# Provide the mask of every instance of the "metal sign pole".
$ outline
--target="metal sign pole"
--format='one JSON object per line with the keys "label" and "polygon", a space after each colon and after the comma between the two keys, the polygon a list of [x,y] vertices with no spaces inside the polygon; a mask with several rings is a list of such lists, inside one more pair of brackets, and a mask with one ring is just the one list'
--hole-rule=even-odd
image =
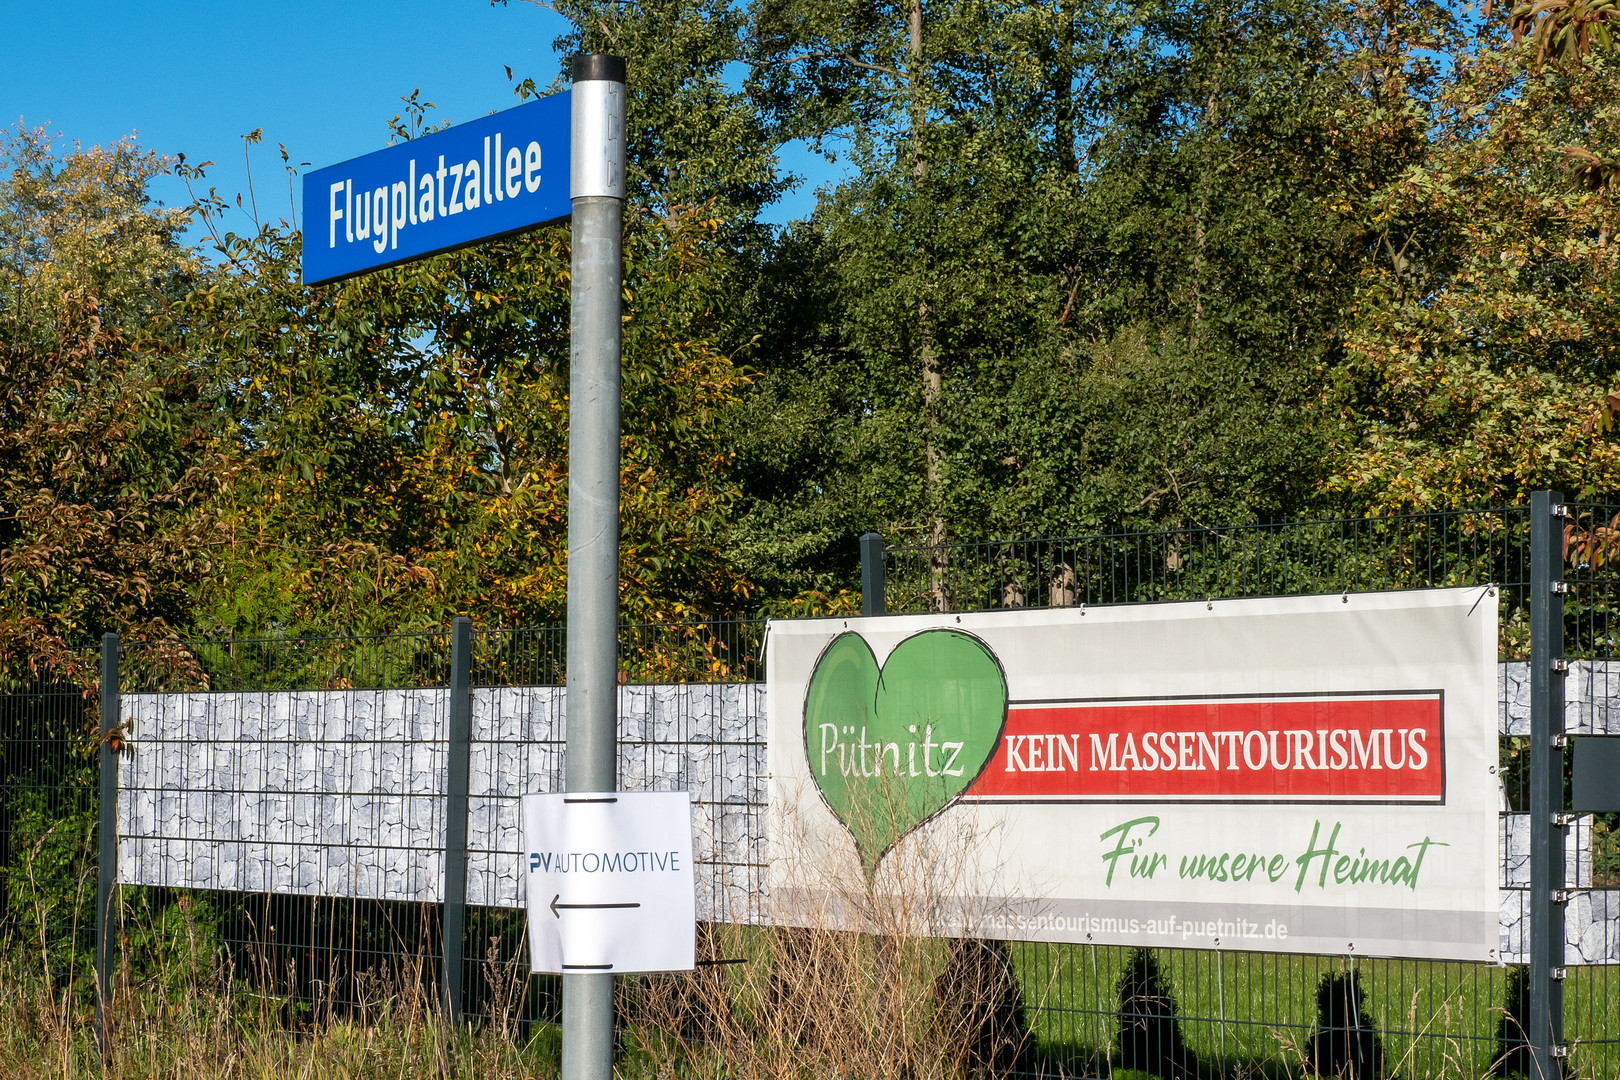
{"label": "metal sign pole", "polygon": [[[567,597],[566,788],[568,792],[598,792],[616,789],[617,617],[619,530],[622,243],[625,156],[624,135],[625,65],[622,57],[591,53],[573,58],[570,192],[572,209],[571,351]],[[611,1080],[613,1061],[613,975],[606,973],[564,973],[561,1080]]]}

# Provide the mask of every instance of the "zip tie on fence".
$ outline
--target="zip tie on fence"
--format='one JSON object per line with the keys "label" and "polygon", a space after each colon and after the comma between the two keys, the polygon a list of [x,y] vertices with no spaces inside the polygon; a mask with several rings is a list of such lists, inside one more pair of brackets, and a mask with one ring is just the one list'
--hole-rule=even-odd
{"label": "zip tie on fence", "polygon": [[1471,616],[1474,611],[1486,596],[1494,596],[1497,583],[1493,582],[1487,582],[1479,597],[1471,608],[1468,614]]}

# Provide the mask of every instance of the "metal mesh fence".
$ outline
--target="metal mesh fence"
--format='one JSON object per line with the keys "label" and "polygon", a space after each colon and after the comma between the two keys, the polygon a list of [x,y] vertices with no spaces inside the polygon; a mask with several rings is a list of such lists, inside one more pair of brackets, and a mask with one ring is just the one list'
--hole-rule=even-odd
{"label": "metal mesh fence", "polygon": [[[442,908],[435,902],[444,856],[444,719],[448,702],[450,639],[441,632],[396,635],[125,643],[120,671],[131,749],[120,758],[120,878],[143,886],[121,890],[125,960],[140,972],[253,990],[289,1002],[293,1015],[360,1008],[387,992],[430,1002],[438,974]],[[178,957],[160,944],[174,940],[218,942]],[[340,865],[311,859],[337,847],[350,856]],[[392,690],[412,688],[406,707],[390,708]]]}
{"label": "metal mesh fence", "polygon": [[887,554],[886,599],[889,612],[959,611],[1319,594],[1495,584],[1503,587],[1504,657],[1519,657],[1529,642],[1519,627],[1528,577],[1530,535],[1528,510],[1519,507],[1475,512],[1448,512],[1256,525],[891,548]]}
{"label": "metal mesh fence", "polygon": [[[748,921],[756,914],[763,881],[764,783],[763,643],[764,621],[739,619],[687,624],[637,624],[620,629],[619,783],[629,790],[682,790],[691,792],[696,830],[700,917],[717,921]],[[508,1007],[513,970],[528,971],[523,915],[491,902],[504,886],[506,903],[515,901],[519,793],[564,791],[564,698],[566,629],[554,627],[488,631],[474,634],[470,678],[473,697],[468,815],[473,827],[468,852],[468,914],[464,974],[468,1012],[481,1016]],[[559,1009],[558,982],[553,976],[533,979],[523,1019],[555,1019]]]}
{"label": "metal mesh fence", "polygon": [[1499,1028],[1511,976],[1505,969],[1478,965],[1338,958],[1208,950],[1160,950],[1150,955],[1156,960],[1156,990],[1131,1002],[1123,992],[1141,955],[1123,947],[1032,945],[1014,946],[1024,984],[1038,995],[1033,999],[1034,1071],[1108,1077],[1110,1049],[1118,1066],[1121,1051],[1150,1073],[1149,1063],[1173,1062],[1188,1075],[1238,1076],[1253,1073],[1262,1062],[1292,1075],[1335,1074],[1331,1056],[1316,1061],[1324,990],[1339,978],[1377,1039],[1367,1056],[1368,1076],[1484,1076],[1500,1054]]}
{"label": "metal mesh fence", "polygon": [[[131,730],[137,753],[120,762],[126,829],[119,858],[149,884],[123,890],[125,962],[136,976],[166,964],[194,979],[249,986],[298,1010],[362,1010],[383,995],[409,995],[430,1007],[442,978],[442,888],[452,646],[449,632],[371,637],[130,643],[123,648],[123,693],[152,710],[180,709],[157,740]],[[1234,952],[1016,943],[1007,948],[1031,1036],[1016,1069],[1045,1075],[1106,1076],[1129,1061],[1190,1076],[1311,1071],[1322,1048],[1323,995],[1337,993],[1365,1017],[1387,1076],[1479,1075],[1521,1046],[1504,1017],[1523,1013],[1523,967]],[[891,549],[885,596],[891,613],[1151,602],[1453,586],[1500,589],[1502,872],[1506,921],[1523,920],[1528,876],[1518,831],[1528,803],[1529,512],[1505,510]],[[762,621],[623,628],[619,777],[628,788],[692,791],[699,821],[700,911],[717,922],[757,915],[763,880],[764,746]],[[459,980],[467,1014],[552,1022],[559,1013],[556,983],[527,977],[523,914],[505,904],[518,792],[561,790],[566,631],[557,627],[477,632],[471,636],[467,910]],[[92,944],[96,803],[93,675],[89,681],[16,681],[0,695],[0,932],[8,947],[47,941],[46,962],[84,983]],[[1620,733],[1615,624],[1620,503],[1572,506],[1565,533],[1565,653],[1573,659],[1565,718],[1571,732]],[[1577,1076],[1620,1077],[1620,967],[1601,963],[1569,967],[1562,1014]],[[1612,904],[1620,878],[1615,820],[1599,815],[1574,820],[1566,881],[1588,903]],[[1610,909],[1595,920],[1604,956],[1620,928]],[[348,862],[309,864],[306,852],[348,848]],[[220,796],[223,790],[255,795],[250,814]]]}
{"label": "metal mesh fence", "polygon": [[[1574,703],[1566,702],[1565,731],[1583,735],[1620,735],[1620,645],[1620,502],[1572,503],[1562,536],[1563,577],[1570,587],[1565,597],[1564,652],[1575,672]],[[1577,853],[1590,853],[1571,860],[1565,880],[1571,889],[1570,903],[1577,913],[1595,913],[1596,935],[1607,951],[1620,939],[1620,814],[1576,815],[1566,837]],[[1568,967],[1563,1008],[1566,1037],[1577,1045],[1576,1062],[1588,1058],[1595,1075],[1620,1075],[1620,967],[1609,964]],[[1566,763],[1561,806],[1570,796],[1572,761]]]}
{"label": "metal mesh fence", "polygon": [[89,993],[94,950],[97,837],[97,767],[95,734],[98,705],[93,656],[84,653],[69,670],[48,674],[26,671],[6,680],[0,692],[0,949],[24,950],[52,984]]}
{"label": "metal mesh fence", "polygon": [[[132,748],[120,759],[120,879],[142,887],[123,890],[124,943],[134,965],[256,990],[294,1003],[294,1012],[363,1010],[386,992],[433,1004],[444,973],[442,892],[448,794],[444,785],[452,672],[450,633],[125,644],[120,672]],[[757,901],[763,853],[762,621],[723,620],[702,624],[625,626],[622,635],[620,778],[630,788],[693,791],[707,917],[747,919]],[[460,979],[466,1013],[554,1021],[559,1006],[555,981],[527,979],[523,916],[516,906],[517,794],[563,790],[565,631],[554,626],[472,634],[467,692],[472,696],[467,904]],[[173,957],[148,947],[177,934],[219,942],[218,956]],[[13,756],[38,750],[28,730],[10,723],[5,731]],[[94,757],[84,754],[85,813],[94,825]],[[94,832],[86,865],[93,898]],[[81,735],[91,733],[96,702],[92,698]]]}
{"label": "metal mesh fence", "polygon": [[[888,612],[964,611],[1279,596],[1462,586],[1500,589],[1502,839],[1500,844],[1504,923],[1524,928],[1530,913],[1528,853],[1530,518],[1527,507],[1491,510],[896,548],[887,551],[884,593]],[[1049,988],[1034,1010],[1037,1044],[1093,1047],[1092,1059],[1063,1062],[1076,1075],[1107,1075],[1106,1046],[1121,1052],[1130,1033],[1154,1030],[1154,1053],[1184,1044],[1187,1060],[1208,1064],[1273,1061],[1313,1071],[1322,993],[1330,976],[1354,979],[1390,1074],[1480,1076],[1522,1063],[1522,1043],[1509,1016],[1527,1014],[1525,967],[1290,956],[1197,950],[1160,951],[1158,971],[1180,1014],[1174,1033],[1155,1010],[1121,1012],[1129,950],[1029,943],[1018,947],[1025,987]],[[1564,531],[1564,654],[1574,660],[1566,692],[1566,723],[1571,731],[1620,734],[1620,714],[1610,720],[1610,701],[1620,702],[1620,667],[1608,663],[1616,657],[1620,504],[1571,504]],[[1565,878],[1596,955],[1612,957],[1620,931],[1620,852],[1614,815],[1579,816],[1570,824]],[[1611,963],[1568,967],[1563,1004],[1564,1029],[1577,1075],[1620,1076],[1620,968]]]}

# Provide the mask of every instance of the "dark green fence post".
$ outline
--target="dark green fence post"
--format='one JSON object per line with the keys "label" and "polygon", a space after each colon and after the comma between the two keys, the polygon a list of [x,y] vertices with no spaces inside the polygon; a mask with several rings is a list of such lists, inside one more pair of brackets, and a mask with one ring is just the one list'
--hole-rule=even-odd
{"label": "dark green fence post", "polygon": [[113,958],[116,942],[112,904],[117,871],[116,803],[117,797],[117,757],[113,749],[113,734],[120,726],[120,646],[118,634],[108,632],[102,636],[100,661],[100,719],[96,933],[95,945],[96,1035],[99,1049],[104,1059],[110,1059],[112,1048],[110,1034]]}
{"label": "dark green fence post", "polygon": [[443,970],[442,992],[443,1006],[448,1022],[458,1023],[462,1014],[463,965],[467,856],[467,821],[470,756],[471,697],[470,676],[471,623],[468,617],[457,617],[452,623],[451,691],[448,717],[442,966]]}
{"label": "dark green fence post", "polygon": [[886,615],[885,545],[882,536],[875,532],[867,532],[860,537],[861,568],[862,616]]}
{"label": "dark green fence post", "polygon": [[1563,527],[1568,515],[1560,492],[1534,492],[1531,498],[1530,628],[1531,632],[1531,703],[1528,817],[1530,851],[1529,1014],[1524,1023],[1534,1076],[1550,1079],[1564,1075],[1562,996],[1566,903],[1563,823],[1564,719],[1563,598],[1569,587],[1563,579]]}

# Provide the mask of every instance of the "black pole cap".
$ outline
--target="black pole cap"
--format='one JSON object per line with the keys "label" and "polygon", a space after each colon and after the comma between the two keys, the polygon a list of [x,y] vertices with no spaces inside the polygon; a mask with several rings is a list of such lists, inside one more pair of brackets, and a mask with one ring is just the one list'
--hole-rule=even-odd
{"label": "black pole cap", "polygon": [[612,81],[622,83],[626,82],[626,69],[625,60],[621,57],[608,54],[579,54],[571,58],[572,82],[595,81]]}

